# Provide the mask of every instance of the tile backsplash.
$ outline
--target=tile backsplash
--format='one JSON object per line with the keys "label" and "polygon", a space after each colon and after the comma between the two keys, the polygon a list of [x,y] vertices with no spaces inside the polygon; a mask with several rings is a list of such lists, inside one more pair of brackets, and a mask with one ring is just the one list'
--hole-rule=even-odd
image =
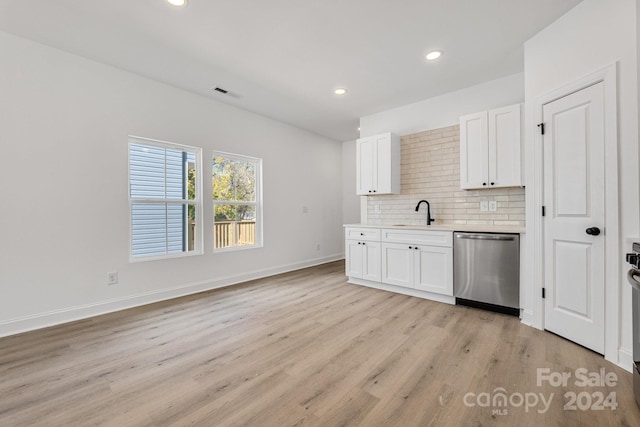
{"label": "tile backsplash", "polygon": [[[416,205],[422,199],[429,200],[431,207],[431,214],[437,224],[498,225],[525,226],[525,188],[486,189],[478,190],[460,190],[460,148],[459,125],[452,126],[401,136],[401,195],[367,196],[367,223],[377,225],[392,225],[397,224],[422,225],[426,224],[426,205],[422,205],[419,212],[415,212]],[[485,212],[480,210],[480,201],[497,201],[497,212]]]}

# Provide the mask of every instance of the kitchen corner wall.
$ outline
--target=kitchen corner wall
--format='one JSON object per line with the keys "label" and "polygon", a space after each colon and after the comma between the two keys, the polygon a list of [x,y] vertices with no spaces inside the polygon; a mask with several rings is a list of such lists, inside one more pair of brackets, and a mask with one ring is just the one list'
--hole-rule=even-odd
{"label": "kitchen corner wall", "polygon": [[[466,190],[460,190],[460,147],[459,126],[455,125],[401,136],[401,195],[367,196],[367,224],[389,225],[398,224],[424,225],[426,220],[426,206],[422,206],[419,212],[415,213],[415,206],[422,199],[428,200],[431,205],[432,216],[437,224],[517,226],[525,226],[525,188]],[[497,212],[480,212],[480,201],[497,201]]]}

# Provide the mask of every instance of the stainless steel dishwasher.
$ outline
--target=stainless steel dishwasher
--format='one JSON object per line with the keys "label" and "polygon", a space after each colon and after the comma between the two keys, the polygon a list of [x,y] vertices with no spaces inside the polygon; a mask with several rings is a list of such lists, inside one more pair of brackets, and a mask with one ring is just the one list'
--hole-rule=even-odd
{"label": "stainless steel dishwasher", "polygon": [[492,310],[514,315],[519,315],[519,279],[520,273],[519,234],[506,234],[454,232],[454,294],[456,298],[456,304],[465,305]]}

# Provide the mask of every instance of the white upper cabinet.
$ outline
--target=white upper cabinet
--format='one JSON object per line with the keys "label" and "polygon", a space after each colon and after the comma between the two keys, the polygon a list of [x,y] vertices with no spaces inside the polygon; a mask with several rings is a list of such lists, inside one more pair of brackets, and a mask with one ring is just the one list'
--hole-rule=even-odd
{"label": "white upper cabinet", "polygon": [[466,189],[509,187],[515,187],[522,186],[521,159],[521,104],[514,105],[464,116],[460,118],[460,168],[461,188]]}
{"label": "white upper cabinet", "polygon": [[460,168],[461,188],[465,189],[470,188],[480,188],[487,186],[488,176],[489,153],[488,144],[488,116],[486,111],[461,117],[460,122]]}
{"label": "white upper cabinet", "polygon": [[357,195],[394,194],[400,194],[400,137],[391,133],[382,134],[363,138],[357,140],[357,151],[356,155],[357,159]]}

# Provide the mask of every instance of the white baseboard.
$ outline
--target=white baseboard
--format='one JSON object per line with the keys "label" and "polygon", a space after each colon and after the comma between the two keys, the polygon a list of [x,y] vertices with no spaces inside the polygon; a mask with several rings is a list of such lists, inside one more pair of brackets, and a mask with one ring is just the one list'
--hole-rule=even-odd
{"label": "white baseboard", "polygon": [[344,258],[344,254],[335,254],[330,256],[259,270],[188,284],[173,288],[143,293],[120,298],[103,301],[91,304],[76,306],[7,320],[0,322],[0,337],[8,336],[79,320],[171,299],[237,284],[252,280],[263,278],[339,260]]}
{"label": "white baseboard", "polygon": [[531,310],[522,310],[521,315],[521,323],[531,327],[535,327],[534,324],[534,320],[533,311]]}
{"label": "white baseboard", "polygon": [[633,355],[631,350],[624,348],[618,348],[618,358],[617,365],[626,370],[632,373],[633,367]]}
{"label": "white baseboard", "polygon": [[385,284],[378,282],[371,282],[371,281],[348,277],[348,283],[359,285],[406,295],[412,296],[445,303],[455,305],[455,297],[444,295],[398,286]]}

